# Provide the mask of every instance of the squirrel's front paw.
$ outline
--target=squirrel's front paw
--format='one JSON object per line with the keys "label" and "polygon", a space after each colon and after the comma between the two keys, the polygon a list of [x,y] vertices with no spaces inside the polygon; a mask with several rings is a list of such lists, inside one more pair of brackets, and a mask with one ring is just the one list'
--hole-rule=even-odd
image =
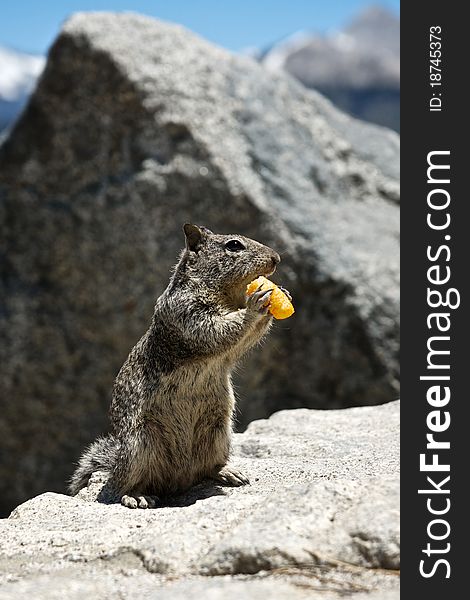
{"label": "squirrel's front paw", "polygon": [[142,495],[123,495],[121,498],[121,503],[122,505],[132,509],[139,508],[144,509],[151,508],[155,508],[159,500],[158,496]]}
{"label": "squirrel's front paw", "polygon": [[215,474],[214,474],[212,478],[217,481],[231,486],[240,486],[245,485],[250,483],[248,478],[241,472],[233,467],[229,466],[224,466]]}
{"label": "squirrel's front paw", "polygon": [[263,284],[261,284],[254,293],[248,296],[246,301],[247,309],[254,311],[261,315],[268,315],[269,305],[273,289],[263,290]]}
{"label": "squirrel's front paw", "polygon": [[285,288],[281,286],[278,286],[279,289],[286,295],[290,302],[292,302],[292,296],[289,291]]}

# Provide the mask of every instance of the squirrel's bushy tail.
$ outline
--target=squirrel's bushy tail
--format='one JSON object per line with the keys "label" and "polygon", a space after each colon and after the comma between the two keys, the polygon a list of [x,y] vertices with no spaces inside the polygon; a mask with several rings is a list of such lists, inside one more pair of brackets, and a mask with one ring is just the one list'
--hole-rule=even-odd
{"label": "squirrel's bushy tail", "polygon": [[72,496],[77,494],[79,490],[86,486],[92,473],[96,471],[100,471],[111,472],[116,462],[119,446],[117,440],[111,435],[98,439],[87,448],[80,459],[77,468],[70,480],[68,488]]}

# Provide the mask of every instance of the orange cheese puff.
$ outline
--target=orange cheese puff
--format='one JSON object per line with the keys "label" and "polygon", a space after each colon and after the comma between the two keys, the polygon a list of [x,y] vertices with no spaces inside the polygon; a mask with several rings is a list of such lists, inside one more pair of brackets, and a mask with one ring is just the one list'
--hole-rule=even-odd
{"label": "orange cheese puff", "polygon": [[292,304],[287,296],[278,286],[263,276],[260,276],[249,284],[246,291],[247,295],[253,294],[261,284],[263,290],[273,289],[268,309],[275,319],[285,319],[291,316],[295,312]]}

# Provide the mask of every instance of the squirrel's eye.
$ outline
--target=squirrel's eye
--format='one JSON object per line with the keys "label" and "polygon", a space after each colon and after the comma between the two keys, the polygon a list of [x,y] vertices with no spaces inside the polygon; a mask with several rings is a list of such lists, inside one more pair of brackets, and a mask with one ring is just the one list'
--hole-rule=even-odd
{"label": "squirrel's eye", "polygon": [[225,247],[230,251],[237,252],[245,249],[245,246],[239,240],[235,239],[226,242]]}

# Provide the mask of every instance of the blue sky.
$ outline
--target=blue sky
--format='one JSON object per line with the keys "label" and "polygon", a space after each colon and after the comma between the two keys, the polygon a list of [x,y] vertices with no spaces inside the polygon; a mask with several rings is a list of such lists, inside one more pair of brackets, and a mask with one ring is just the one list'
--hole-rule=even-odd
{"label": "blue sky", "polygon": [[[334,28],[339,28],[362,8],[373,3],[362,0],[195,0],[168,0],[164,1],[136,0],[132,2],[123,0],[33,0],[4,0],[0,6],[0,45],[35,53],[45,53],[56,35],[63,21],[73,12],[94,10],[121,11],[131,10],[182,24],[213,42],[235,51],[252,46],[262,48],[299,29],[304,29],[322,32]],[[399,14],[399,0],[382,0],[374,3],[383,5]]]}

